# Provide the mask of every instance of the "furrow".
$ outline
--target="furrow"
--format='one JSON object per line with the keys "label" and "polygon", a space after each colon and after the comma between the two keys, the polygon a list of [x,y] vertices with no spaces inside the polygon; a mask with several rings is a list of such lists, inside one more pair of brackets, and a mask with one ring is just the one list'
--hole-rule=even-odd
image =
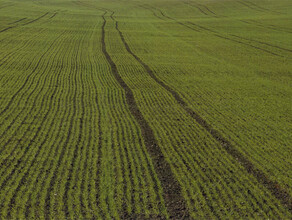
{"label": "furrow", "polygon": [[184,199],[181,194],[180,186],[173,175],[170,166],[166,160],[158,145],[153,132],[137,106],[133,93],[126,83],[123,80],[119,74],[116,65],[108,53],[106,49],[105,40],[105,30],[106,20],[103,14],[104,22],[102,28],[102,50],[109,64],[110,64],[112,73],[115,77],[118,82],[125,92],[127,103],[131,113],[139,124],[145,144],[149,154],[151,155],[154,166],[159,178],[163,188],[164,198],[166,205],[167,210],[170,216],[170,217],[175,216],[179,217],[188,216],[187,212],[188,212]]}
{"label": "furrow", "polygon": [[251,174],[257,179],[259,183],[263,184],[272,194],[288,208],[291,213],[292,211],[292,199],[288,192],[279,185],[276,181],[272,181],[265,173],[253,165],[253,163],[247,159],[245,155],[244,155],[226,139],[196,112],[190,108],[177,92],[167,85],[162,81],[158,79],[149,66],[144,63],[139,57],[132,52],[129,46],[125,40],[123,35],[121,31],[119,30],[118,26],[118,22],[116,22],[116,28],[119,33],[122,40],[126,49],[144,68],[152,79],[153,79],[173,96],[179,105],[199,124],[216,140],[217,140],[226,151],[229,154],[233,157]]}

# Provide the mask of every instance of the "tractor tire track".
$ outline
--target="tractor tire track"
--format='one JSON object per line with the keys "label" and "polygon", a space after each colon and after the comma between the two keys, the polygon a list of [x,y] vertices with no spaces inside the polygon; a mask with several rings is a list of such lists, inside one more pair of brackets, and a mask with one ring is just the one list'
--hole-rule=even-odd
{"label": "tractor tire track", "polygon": [[152,9],[145,7],[147,6],[142,5],[138,5],[138,7],[148,10],[150,10],[152,12],[153,16],[157,17],[159,19],[164,21],[164,19],[163,18],[158,16],[155,12],[155,11],[152,10]]}
{"label": "tractor tire track", "polygon": [[160,85],[171,94],[186,112],[199,124],[216,140],[221,144],[222,148],[226,150],[226,152],[236,159],[240,164],[242,166],[246,169],[248,173],[252,174],[258,181],[260,183],[266,187],[271,193],[274,196],[292,213],[292,199],[288,192],[280,186],[278,182],[272,180],[262,171],[253,165],[253,163],[247,159],[245,155],[243,154],[231,144],[231,142],[224,138],[222,134],[216,130],[205,120],[197,113],[189,107],[187,103],[183,100],[179,94],[169,86],[159,79],[156,76],[149,66],[142,61],[139,57],[132,52],[129,46],[125,40],[123,35],[121,31],[120,31],[118,27],[118,23],[116,23],[116,28],[119,33],[122,40],[126,49],[144,68],[148,73],[151,78],[152,78]]}
{"label": "tractor tire track", "polygon": [[37,18],[22,25],[23,26],[33,23],[39,20],[49,14],[49,12],[47,12],[41,16]]}
{"label": "tractor tire track", "polygon": [[[290,52],[292,52],[292,50],[274,45],[268,43],[246,38],[240,37],[235,35],[229,34],[231,36],[238,38],[238,39],[251,41],[265,45],[276,48],[282,50]],[[292,33],[292,32],[284,30],[277,29],[276,27],[272,27],[266,26],[260,24],[256,24],[242,20],[237,20],[239,21],[247,24],[259,26],[266,28],[289,33]],[[242,42],[240,43],[256,48],[254,49],[259,49],[263,51],[274,55],[283,57],[283,56],[265,49]],[[206,8],[206,10],[207,10],[217,17],[219,17],[214,12],[210,10],[207,6],[199,4],[201,6]],[[198,7],[187,2],[184,2],[184,3],[196,8]],[[239,43],[237,40],[232,39],[228,39],[229,40]],[[192,25],[197,25],[191,22],[186,22]],[[218,32],[212,31],[215,33],[219,34]],[[212,32],[209,28],[208,31],[210,31]],[[188,26],[184,24],[182,24],[185,26]],[[205,28],[201,26],[200,28]],[[222,38],[222,35],[219,37]],[[172,18],[168,17],[171,19],[174,19]],[[226,39],[228,38],[224,38],[224,39],[228,40]],[[177,19],[176,22],[178,22]],[[146,6],[145,8],[147,9]],[[158,10],[160,9],[155,9]],[[163,14],[162,11],[161,13]],[[206,15],[208,15],[207,13]],[[179,23],[181,23],[180,21]],[[198,24],[197,26],[199,26]]]}
{"label": "tractor tire track", "polygon": [[18,20],[8,24],[9,25],[11,25],[17,23],[26,19],[28,18],[23,18]]}
{"label": "tractor tire track", "polygon": [[282,47],[268,43],[252,39],[250,39],[236,35],[230,34],[231,36],[241,39],[254,42],[262,44],[268,46],[281,50],[288,52],[292,52],[292,49],[290,49]]}
{"label": "tractor tire track", "polygon": [[5,8],[14,6],[14,4],[10,4],[0,7],[0,9],[4,9]]}
{"label": "tractor tire track", "polygon": [[119,74],[117,67],[108,53],[106,48],[105,39],[105,26],[107,22],[104,15],[102,17],[104,21],[102,27],[102,51],[111,67],[111,71],[114,76],[119,84],[124,89],[127,103],[130,111],[140,126],[141,131],[144,142],[149,153],[151,155],[154,166],[162,185],[163,191],[166,207],[170,217],[175,217],[180,218],[184,216],[188,216],[188,210],[186,206],[185,200],[181,194],[181,189],[179,184],[172,173],[171,168],[169,164],[166,160],[161,150],[158,145],[154,135],[153,131],[143,116],[143,115],[139,109],[134,97],[134,95],[132,91]]}
{"label": "tractor tire track", "polygon": [[[123,35],[121,31],[120,31],[118,27],[118,23],[111,15],[111,17],[115,22],[115,27],[116,29],[119,33],[121,39],[126,49],[130,55],[131,55],[140,63],[150,76],[152,78],[157,82],[159,80],[152,71],[149,66],[146,65],[138,56],[133,53],[129,47],[129,46],[125,40]],[[192,170],[193,166],[192,168],[189,163],[185,160],[187,159],[183,157],[181,157],[181,161],[182,160],[184,165],[186,166],[188,170]],[[205,195],[205,199],[207,202],[207,206],[211,209],[209,210],[214,210],[214,208],[210,202],[207,201],[209,201],[208,198],[207,199]],[[217,217],[215,218],[220,218],[217,213],[212,211],[212,213]],[[187,173],[183,173],[187,176],[189,175]],[[189,153],[190,153],[189,151],[186,155]],[[157,84],[161,85],[160,83]],[[167,91],[169,92],[168,89]],[[194,180],[189,180],[192,181]],[[178,154],[180,154],[179,152]],[[187,193],[189,193],[188,191]],[[202,186],[201,187],[202,189]]]}
{"label": "tractor tire track", "polygon": [[[161,15],[167,19],[168,19],[172,20],[181,25],[187,28],[197,32],[200,32],[200,30],[196,29],[185,24],[181,22],[176,20],[177,19],[171,18],[169,17],[164,15],[163,12],[158,9],[154,8],[154,9],[158,10],[161,14]],[[152,10],[150,9],[149,9],[147,10]],[[149,7],[151,7],[150,5]]]}
{"label": "tractor tire track", "polygon": [[[251,25],[260,27],[276,31],[288,33],[292,33],[292,31],[289,30],[279,29],[280,28],[274,25],[265,25],[259,22],[253,21],[254,23],[250,22],[252,21],[248,21],[237,19],[236,20],[241,22],[244,23]],[[214,15],[213,17],[216,18],[224,18],[222,17],[229,18],[227,17],[222,15],[218,15],[207,7],[207,6],[200,4],[200,6],[205,8],[208,11]],[[198,9],[198,7],[189,3],[190,2],[183,2],[183,3],[195,8]],[[204,13],[206,15],[210,15],[205,12],[201,12]],[[158,8],[157,10],[159,10]]]}
{"label": "tractor tire track", "polygon": [[48,12],[39,17],[33,20],[28,22],[21,25],[17,25],[8,27],[3,29],[3,30],[0,31],[0,33],[4,32],[10,29],[18,27],[27,25],[35,22],[46,16],[46,15],[50,13]]}
{"label": "tractor tire track", "polygon": [[[219,38],[234,42],[240,44],[256,49],[267,53],[275,56],[282,57],[286,57],[282,55],[281,55],[263,48],[246,43],[239,40],[238,40],[228,37],[222,35],[218,32],[200,25],[196,24],[192,22],[187,22],[194,26],[202,30],[202,31],[206,31]],[[161,12],[163,16],[171,20],[175,21],[175,22],[188,28],[191,29],[196,30],[194,31],[199,32],[198,30],[194,29],[183,23],[178,21],[177,20],[173,18],[168,16]]]}
{"label": "tractor tire track", "polygon": [[254,21],[238,20],[239,21],[243,23],[259,27],[267,29],[276,31],[280,32],[289,33],[291,34],[292,32],[291,30],[285,29],[281,29],[281,28],[274,25],[267,25],[267,24],[265,25],[262,23]]}
{"label": "tractor tire track", "polygon": [[[182,2],[185,4],[195,8],[199,10],[202,14],[210,16],[217,17],[216,13],[211,10],[206,6],[195,2]],[[194,4],[196,5],[193,5]]]}
{"label": "tractor tire track", "polygon": [[55,17],[58,13],[59,12],[55,12],[49,19],[51,19]]}
{"label": "tractor tire track", "polygon": [[188,2],[182,2],[187,5],[195,8],[201,12],[202,14],[207,15],[209,15],[204,11],[200,8],[201,7],[195,6],[193,5]]}
{"label": "tractor tire track", "polygon": [[241,0],[238,0],[237,2],[251,9],[262,12],[268,12],[278,14],[284,14],[279,12],[278,12],[264,8],[255,4],[255,3],[249,1],[243,0],[245,1]]}

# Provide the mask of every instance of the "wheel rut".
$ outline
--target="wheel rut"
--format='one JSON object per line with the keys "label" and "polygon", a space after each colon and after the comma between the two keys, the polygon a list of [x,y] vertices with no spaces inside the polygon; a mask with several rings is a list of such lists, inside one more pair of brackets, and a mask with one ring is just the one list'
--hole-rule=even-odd
{"label": "wheel rut", "polygon": [[[35,19],[21,25],[18,25],[7,27],[1,30],[0,33],[3,32],[7,31],[7,30],[15,28],[20,26],[24,26],[35,22],[39,20],[49,14],[49,12],[46,13]],[[23,19],[21,19],[13,23],[16,23],[20,21],[27,19],[25,18]]]}
{"label": "wheel rut", "polygon": [[171,170],[170,166],[163,154],[155,138],[153,131],[143,116],[143,115],[139,109],[134,97],[134,95],[132,91],[122,78],[119,73],[116,65],[107,51],[105,41],[105,27],[107,22],[104,15],[102,15],[103,20],[102,31],[102,51],[106,58],[111,68],[111,71],[113,75],[122,88],[124,89],[127,103],[130,111],[140,126],[141,131],[144,142],[149,154],[150,154],[154,166],[162,186],[166,208],[170,218],[175,218],[179,219],[185,217],[189,217],[188,210],[184,199],[181,193],[181,189],[179,184]]}
{"label": "wheel rut", "polygon": [[116,29],[119,33],[121,39],[128,53],[132,55],[144,68],[152,79],[153,79],[161,86],[170,93],[176,100],[179,105],[199,124],[215,139],[219,142],[225,151],[229,154],[239,162],[241,166],[245,168],[247,172],[254,176],[258,182],[265,186],[271,193],[274,196],[292,213],[292,199],[288,192],[280,186],[278,182],[272,180],[262,171],[254,166],[252,162],[247,159],[238,149],[231,144],[231,142],[224,138],[222,134],[216,130],[205,120],[196,112],[192,110],[179,94],[169,86],[159,79],[158,79],[154,73],[147,64],[142,61],[137,55],[133,53],[125,39],[122,32],[118,29],[118,23],[111,15],[111,17],[116,23]]}

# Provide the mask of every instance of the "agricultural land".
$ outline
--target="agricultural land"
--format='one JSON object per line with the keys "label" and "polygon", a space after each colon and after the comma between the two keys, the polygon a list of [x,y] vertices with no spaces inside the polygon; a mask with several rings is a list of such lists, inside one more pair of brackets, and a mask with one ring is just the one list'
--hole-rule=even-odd
{"label": "agricultural land", "polygon": [[292,219],[292,0],[49,0],[0,0],[0,219]]}

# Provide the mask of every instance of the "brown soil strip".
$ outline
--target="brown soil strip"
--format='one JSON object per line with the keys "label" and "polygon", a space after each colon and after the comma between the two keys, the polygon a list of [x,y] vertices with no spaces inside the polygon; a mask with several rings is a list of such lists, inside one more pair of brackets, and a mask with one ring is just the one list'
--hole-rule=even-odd
{"label": "brown soil strip", "polygon": [[103,14],[102,18],[104,21],[102,27],[102,51],[111,67],[111,71],[117,81],[123,89],[124,89],[127,103],[130,111],[140,126],[145,145],[148,151],[151,156],[153,164],[163,188],[163,194],[167,211],[171,218],[181,219],[183,217],[187,217],[189,216],[187,207],[184,199],[181,193],[181,189],[179,184],[172,173],[171,168],[169,164],[165,158],[155,138],[153,131],[147,122],[144,118],[143,115],[139,109],[134,97],[134,95],[132,91],[119,74],[116,65],[108,53],[106,49],[105,38],[105,30],[106,20]]}
{"label": "brown soil strip", "polygon": [[125,40],[123,35],[121,31],[120,31],[118,27],[118,23],[116,21],[116,28],[119,33],[122,40],[125,46],[127,51],[141,64],[148,73],[150,77],[154,79],[157,83],[167,90],[168,92],[172,94],[175,99],[188,114],[209,133],[210,133],[212,137],[216,139],[227,152],[229,154],[237,160],[247,171],[247,172],[251,174],[262,184],[286,207],[287,207],[290,212],[292,212],[292,199],[288,192],[280,186],[278,182],[270,180],[270,179],[265,173],[254,166],[251,161],[250,161],[226,139],[225,139],[221,133],[216,130],[205,120],[197,113],[189,107],[187,103],[182,99],[178,93],[159,79],[156,76],[147,64],[146,64],[136,55],[132,52],[129,46]]}

